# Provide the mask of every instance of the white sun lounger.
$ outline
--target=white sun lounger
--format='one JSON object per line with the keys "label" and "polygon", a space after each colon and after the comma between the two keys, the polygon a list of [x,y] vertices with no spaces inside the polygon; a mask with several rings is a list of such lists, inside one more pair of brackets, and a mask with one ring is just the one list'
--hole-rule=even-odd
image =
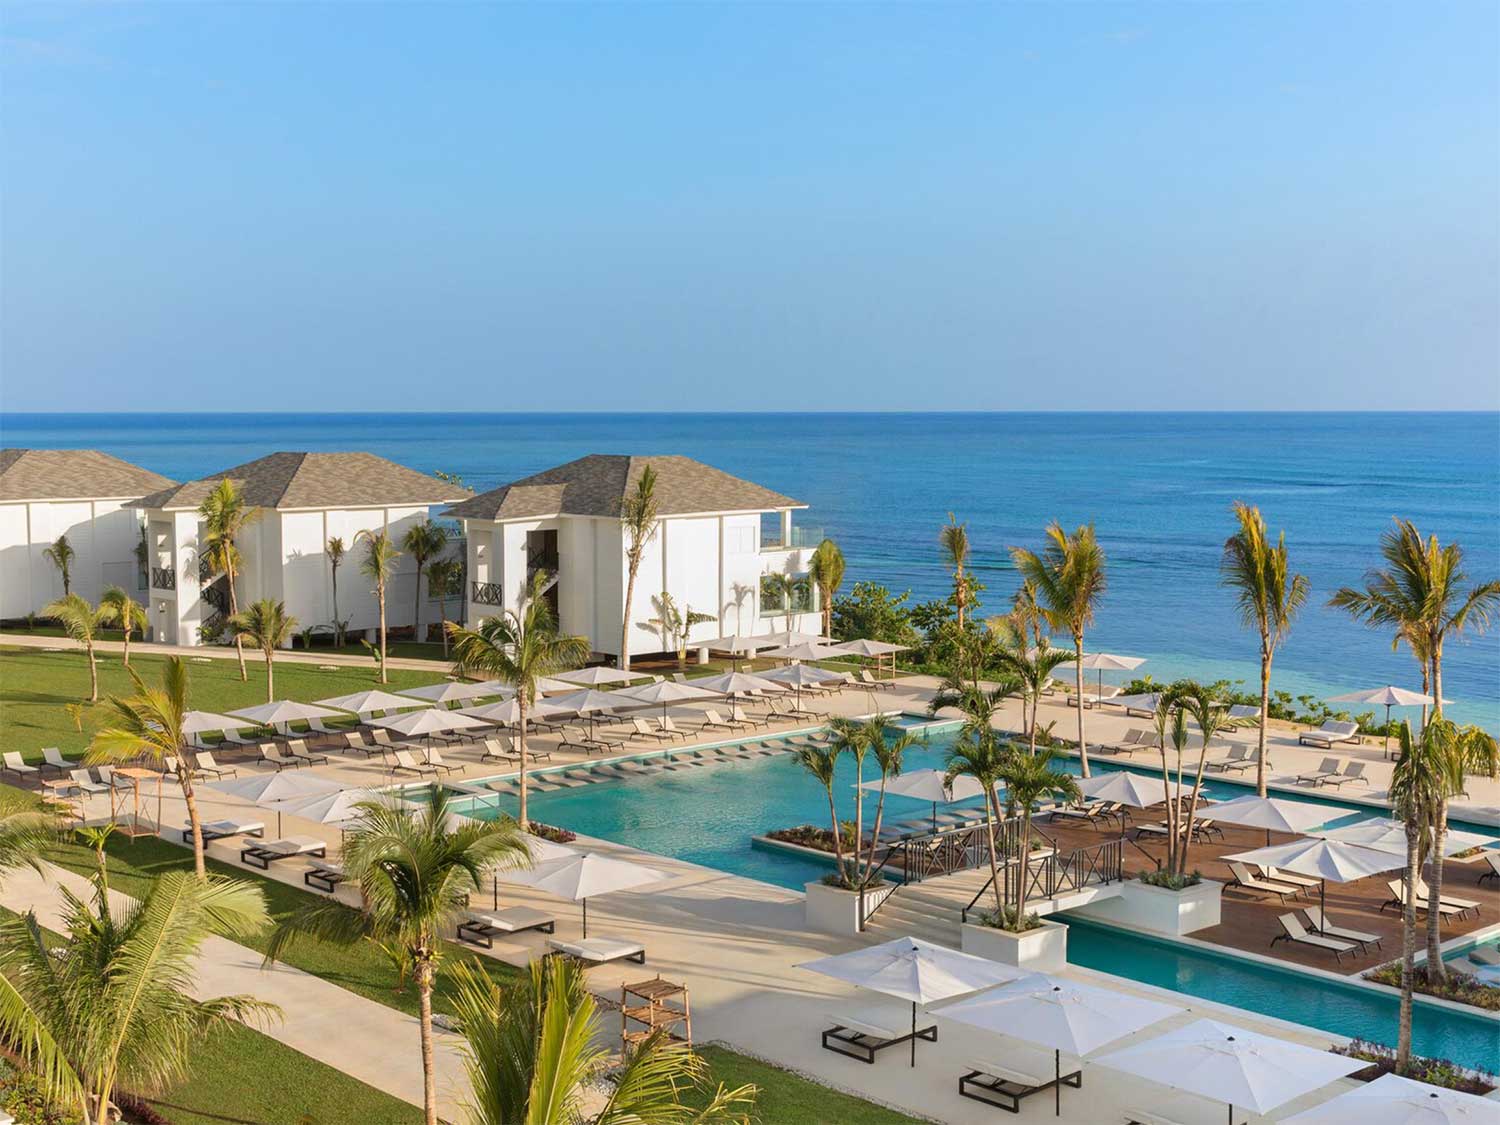
{"label": "white sun lounger", "polygon": [[[0,773],[13,772],[19,777],[39,772],[39,768],[25,763],[19,751],[6,751],[0,759],[3,763],[0,767]],[[71,766],[69,772],[72,773]]]}
{"label": "white sun lounger", "polygon": [[249,866],[268,871],[270,862],[297,856],[326,856],[327,845],[324,841],[308,836],[291,836],[283,839],[248,845],[241,851],[242,862]]}
{"label": "white sun lounger", "polygon": [[310,867],[304,871],[303,879],[305,885],[332,895],[337,886],[347,878],[342,864],[324,859],[315,859]]}
{"label": "white sun lounger", "polygon": [[987,1058],[972,1058],[968,1061],[969,1071],[959,1078],[959,1092],[961,1096],[1016,1113],[1020,1113],[1020,1103],[1023,1098],[1058,1085],[1081,1088],[1081,1069],[1058,1075],[1039,1065],[1028,1066],[1029,1059],[1009,1058],[1003,1063]]}
{"label": "white sun lounger", "polygon": [[61,774],[67,773],[77,764],[63,756],[57,747],[46,747],[42,749],[43,762],[40,768],[44,769],[51,768],[56,769]]}
{"label": "white sun lounger", "polygon": [[1363,948],[1357,943],[1316,934],[1309,933],[1295,913],[1288,913],[1280,916],[1278,920],[1283,932],[1273,937],[1271,942],[1272,946],[1281,941],[1324,949],[1334,953],[1339,962],[1345,954],[1358,954]]}
{"label": "white sun lounger", "polygon": [[1356,743],[1361,741],[1357,723],[1349,721],[1327,720],[1316,730],[1301,732],[1298,739],[1299,745],[1309,745],[1330,748],[1337,743],[1351,742]]}
{"label": "white sun lounger", "polygon": [[[264,823],[259,821],[225,818],[200,824],[203,841],[207,843],[213,840],[239,835],[262,837],[264,833]],[[182,838],[184,843],[190,842],[192,837],[191,822],[186,822],[182,829]]]}
{"label": "white sun lounger", "polygon": [[220,764],[214,759],[212,753],[208,751],[199,751],[194,755],[197,771],[218,778],[226,776],[232,777],[237,776],[237,770],[233,767],[227,767]]}
{"label": "white sun lounger", "polygon": [[[914,1036],[909,1009],[901,1009],[889,1004],[852,1004],[829,1010],[827,1014],[833,1025],[821,1033],[821,1045],[825,1049],[872,1064],[878,1051],[887,1047],[911,1041]],[[937,1036],[935,1024],[916,1027],[915,1038],[935,1042]]]}
{"label": "white sun lounger", "polygon": [[467,943],[492,949],[494,934],[510,934],[530,930],[537,930],[550,934],[555,931],[555,917],[543,911],[523,906],[514,906],[488,911],[470,911],[466,920],[457,926],[457,938]]}
{"label": "white sun lounger", "polygon": [[626,959],[638,963],[645,963],[645,946],[638,942],[610,935],[599,936],[569,940],[549,939],[548,946],[552,951],[595,964],[601,964],[615,960]]}

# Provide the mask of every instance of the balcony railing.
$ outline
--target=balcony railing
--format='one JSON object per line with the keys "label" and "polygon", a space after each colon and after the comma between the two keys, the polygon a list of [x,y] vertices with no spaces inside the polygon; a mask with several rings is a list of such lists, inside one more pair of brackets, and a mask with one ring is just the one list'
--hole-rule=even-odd
{"label": "balcony railing", "polygon": [[501,606],[504,604],[503,589],[500,584],[474,581],[472,585],[471,601],[483,605]]}
{"label": "balcony railing", "polygon": [[162,590],[175,590],[177,585],[175,571],[169,567],[152,567],[150,582],[152,588]]}
{"label": "balcony railing", "polygon": [[807,528],[800,526],[792,526],[789,536],[783,537],[779,529],[767,529],[763,531],[761,546],[762,552],[815,548],[824,538],[823,528]]}

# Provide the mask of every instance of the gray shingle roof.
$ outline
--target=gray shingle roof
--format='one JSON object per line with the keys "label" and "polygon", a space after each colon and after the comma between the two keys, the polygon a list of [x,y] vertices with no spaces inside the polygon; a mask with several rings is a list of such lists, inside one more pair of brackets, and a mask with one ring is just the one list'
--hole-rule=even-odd
{"label": "gray shingle roof", "polygon": [[366,452],[326,453],[278,452],[179,486],[158,491],[137,500],[134,506],[155,509],[196,509],[219,482],[227,478],[240,487],[248,504],[254,507],[277,509],[310,509],[429,505],[460,500],[473,495],[470,491]]}
{"label": "gray shingle roof", "polygon": [[764,511],[804,506],[800,502],[687,457],[674,455],[660,456],[590,455],[482,494],[448,509],[444,514],[459,518],[499,520],[567,515],[618,517],[624,496],[635,487],[647,463],[657,472],[656,495],[661,515],[735,511]]}
{"label": "gray shingle roof", "polygon": [[0,451],[0,501],[83,499],[129,499],[149,490],[161,489],[174,483],[171,479],[96,450],[50,450],[9,448]]}

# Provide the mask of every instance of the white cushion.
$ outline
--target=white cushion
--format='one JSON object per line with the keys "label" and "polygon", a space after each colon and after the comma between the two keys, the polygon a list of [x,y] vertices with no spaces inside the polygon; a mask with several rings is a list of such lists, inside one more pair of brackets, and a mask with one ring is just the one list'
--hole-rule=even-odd
{"label": "white cushion", "polygon": [[326,849],[326,843],[321,840],[306,836],[294,836],[272,841],[257,846],[267,851],[285,855],[293,855]]}
{"label": "white cushion", "polygon": [[536,927],[554,921],[553,916],[540,910],[522,906],[516,906],[488,912],[469,911],[470,920],[492,929],[504,932],[509,932]]}
{"label": "white cushion", "polygon": [[896,1039],[911,1033],[910,1010],[902,1011],[888,1004],[850,1005],[852,1006],[829,1010],[828,1017],[836,1024],[864,1034],[883,1039]]}
{"label": "white cushion", "polygon": [[603,962],[645,952],[641,943],[613,936],[602,935],[589,938],[582,938],[571,941],[551,939],[548,945],[555,950],[588,961]]}

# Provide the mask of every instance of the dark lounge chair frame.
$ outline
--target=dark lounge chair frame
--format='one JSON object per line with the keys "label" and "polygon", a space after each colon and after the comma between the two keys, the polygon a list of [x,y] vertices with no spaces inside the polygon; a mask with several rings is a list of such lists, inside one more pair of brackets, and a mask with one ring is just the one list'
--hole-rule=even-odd
{"label": "dark lounge chair frame", "polygon": [[877,1052],[889,1047],[918,1040],[937,1042],[937,1029],[935,1024],[890,1039],[880,1038],[839,1024],[821,1033],[821,1044],[823,1048],[868,1064],[874,1064]]}
{"label": "dark lounge chair frame", "polygon": [[1082,1087],[1081,1069],[1034,1086],[1026,1085],[990,1074],[981,1070],[973,1069],[959,1078],[959,1096],[982,1102],[1011,1113],[1019,1113],[1022,1099],[1046,1090],[1061,1086],[1077,1089]]}

